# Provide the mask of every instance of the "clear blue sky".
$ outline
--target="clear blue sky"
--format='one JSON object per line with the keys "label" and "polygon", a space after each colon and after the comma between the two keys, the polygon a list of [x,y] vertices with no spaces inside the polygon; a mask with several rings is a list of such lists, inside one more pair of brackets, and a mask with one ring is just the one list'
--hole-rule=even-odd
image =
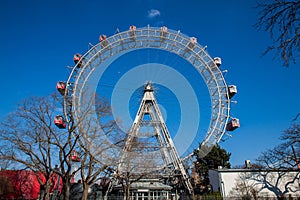
{"label": "clear blue sky", "polygon": [[[273,59],[274,54],[261,57],[262,53],[270,42],[268,33],[256,31],[253,26],[257,18],[254,0],[250,1],[229,0],[225,1],[219,0],[212,1],[174,0],[84,1],[75,0],[71,1],[62,1],[54,0],[44,1],[32,0],[28,1],[18,0],[0,1],[0,75],[2,83],[0,87],[2,93],[0,100],[0,117],[4,117],[8,113],[14,110],[18,102],[27,97],[48,95],[55,91],[55,85],[57,81],[67,79],[69,72],[65,66],[73,64],[73,54],[78,52],[83,53],[88,50],[88,43],[96,44],[100,34],[104,33],[109,36],[114,34],[117,28],[121,31],[128,30],[129,25],[135,25],[139,27],[164,25],[174,30],[178,30],[187,35],[197,37],[199,45],[208,46],[208,52],[212,57],[221,56],[223,63],[222,68],[229,70],[225,77],[228,84],[234,84],[238,86],[238,93],[235,97],[237,104],[232,105],[232,115],[241,119],[241,127],[232,133],[233,137],[220,145],[232,154],[230,162],[234,165],[243,164],[245,159],[254,160],[261,152],[279,143],[279,137],[282,132],[291,125],[292,120],[300,110],[300,70],[299,63],[288,68],[281,67],[279,60]],[[148,15],[153,11],[153,16]]]}

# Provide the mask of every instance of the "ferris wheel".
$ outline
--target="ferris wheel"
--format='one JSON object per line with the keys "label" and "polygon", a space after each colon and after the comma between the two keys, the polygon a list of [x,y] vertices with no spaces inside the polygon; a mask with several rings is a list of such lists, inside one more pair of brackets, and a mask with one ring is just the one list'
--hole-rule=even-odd
{"label": "ferris wheel", "polygon": [[[201,143],[199,150],[199,155],[203,157],[210,151],[213,146],[220,142],[224,134],[228,131],[232,131],[239,127],[239,119],[230,116],[230,112],[231,98],[237,93],[237,89],[235,85],[227,85],[222,72],[219,68],[222,60],[218,57],[213,58],[207,53],[206,48],[200,45],[195,37],[190,37],[178,31],[172,30],[165,27],[151,27],[149,26],[141,28],[130,26],[128,31],[118,32],[111,36],[101,35],[98,44],[94,45],[83,55],[77,54],[74,55],[75,66],[71,68],[71,72],[67,82],[57,82],[57,88],[64,97],[64,116],[67,125],[71,125],[81,120],[82,116],[91,116],[91,113],[86,113],[87,107],[95,104],[94,98],[87,98],[95,95],[98,83],[105,72],[115,61],[135,51],[149,50],[155,50],[170,53],[182,59],[190,65],[202,78],[207,87],[210,99],[210,121],[203,141],[197,141]],[[56,120],[56,125],[61,128],[66,128],[61,116],[57,116],[60,121]],[[154,68],[160,64],[156,63],[156,65],[149,66]],[[144,80],[144,82],[149,81],[157,82],[155,80]],[[148,67],[147,62],[142,67]],[[132,93],[127,94],[132,96]],[[172,87],[168,85],[165,87]]]}

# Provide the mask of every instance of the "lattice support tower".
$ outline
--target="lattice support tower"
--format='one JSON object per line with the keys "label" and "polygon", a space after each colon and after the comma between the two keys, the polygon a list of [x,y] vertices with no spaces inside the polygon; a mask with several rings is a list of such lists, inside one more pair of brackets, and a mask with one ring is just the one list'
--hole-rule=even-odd
{"label": "lattice support tower", "polygon": [[144,95],[132,126],[128,134],[124,148],[122,152],[120,162],[118,166],[118,173],[136,173],[138,177],[141,173],[145,176],[152,176],[155,174],[169,173],[171,171],[180,173],[182,182],[190,193],[192,193],[192,187],[187,173],[179,156],[161,113],[155,97],[153,87],[151,83],[147,83],[144,89]]}

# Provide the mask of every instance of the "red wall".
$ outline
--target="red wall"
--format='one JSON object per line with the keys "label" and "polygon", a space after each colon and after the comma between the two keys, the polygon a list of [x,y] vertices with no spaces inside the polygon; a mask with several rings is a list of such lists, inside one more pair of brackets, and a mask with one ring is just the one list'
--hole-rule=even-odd
{"label": "red wall", "polygon": [[[1,190],[0,198],[5,198],[9,199],[18,198],[33,199],[37,199],[39,196],[40,189],[40,185],[35,174],[31,171],[21,170],[3,170],[1,171],[0,172],[0,181],[2,192]],[[45,182],[45,179],[42,173],[38,173],[41,179]]]}

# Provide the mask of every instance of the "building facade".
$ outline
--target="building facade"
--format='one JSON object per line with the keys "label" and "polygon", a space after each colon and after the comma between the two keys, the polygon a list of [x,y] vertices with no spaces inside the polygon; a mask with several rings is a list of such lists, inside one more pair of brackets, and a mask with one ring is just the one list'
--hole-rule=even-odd
{"label": "building facade", "polygon": [[217,170],[209,170],[209,177],[213,192],[220,191],[224,198],[240,198],[247,197],[252,199],[256,199],[278,197],[284,197],[292,199],[300,199],[300,171],[292,170],[274,170],[252,169],[219,169]]}

